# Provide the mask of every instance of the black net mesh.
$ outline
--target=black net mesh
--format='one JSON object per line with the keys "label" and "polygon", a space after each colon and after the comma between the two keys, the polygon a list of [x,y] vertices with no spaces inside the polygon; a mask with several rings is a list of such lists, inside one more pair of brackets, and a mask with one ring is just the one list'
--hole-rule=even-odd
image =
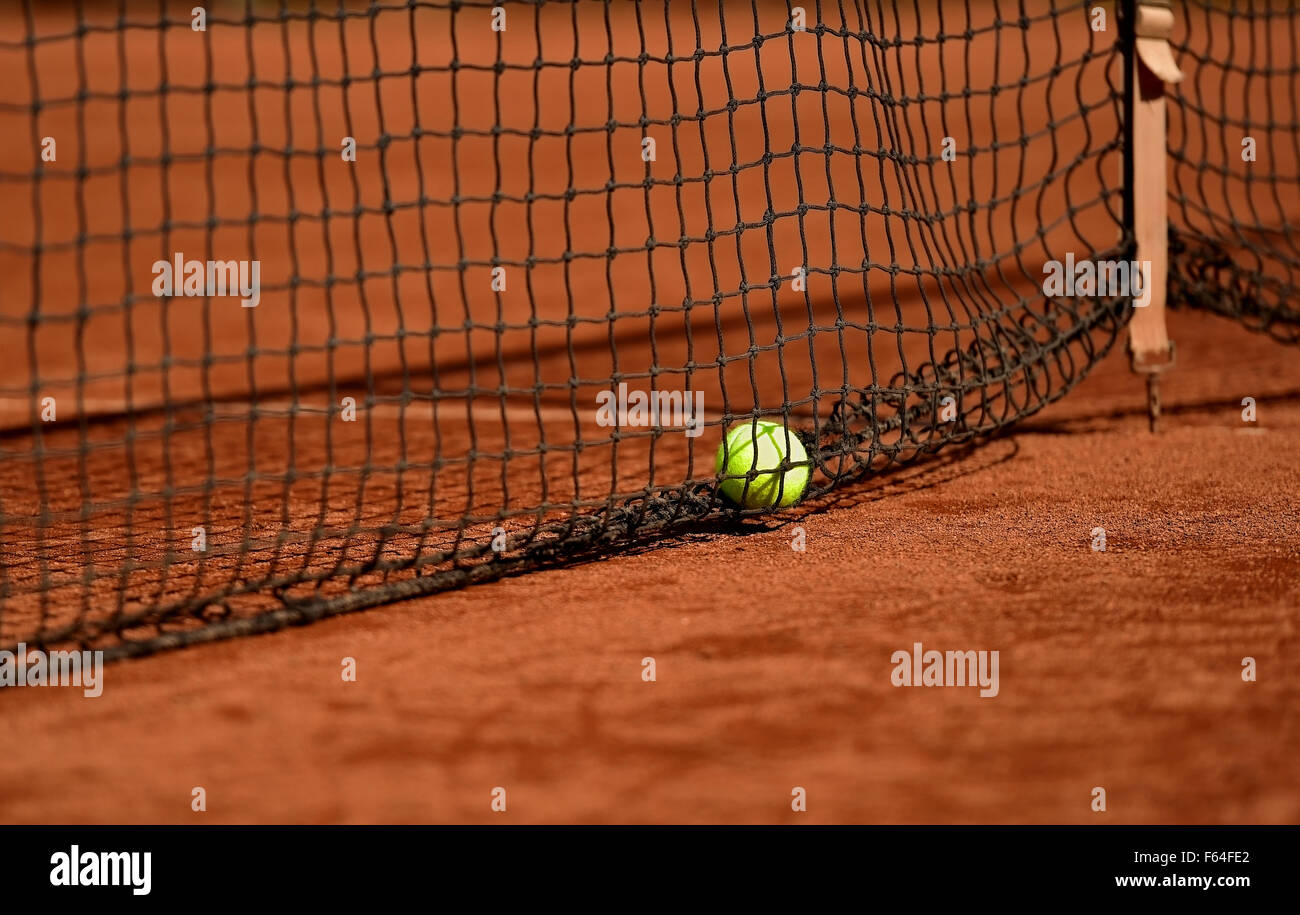
{"label": "black net mesh", "polygon": [[1170,210],[1169,300],[1172,307],[1199,307],[1223,314],[1286,342],[1300,342],[1300,58],[1300,12],[1292,2],[1241,0],[1230,4],[1193,0],[1179,5],[1173,51],[1185,78],[1169,92]]}
{"label": "black net mesh", "polygon": [[[784,422],[809,448],[812,495],[936,449],[997,431],[1064,394],[1109,350],[1128,317],[1125,298],[1044,296],[1046,261],[1123,256],[1123,64],[1115,24],[1094,32],[1088,2],[810,2],[804,31],[787,2],[504,3],[504,30],[495,30],[492,2],[210,4],[202,31],[192,28],[192,3],[133,3],[3,4],[0,46],[1,225],[0,644],[84,644],[118,656],[271,628],[624,546],[736,513],[719,498],[713,457],[725,429],[758,416]],[[208,285],[159,291],[155,263],[258,262],[256,307]],[[703,400],[698,426],[688,430],[671,413],[604,423],[597,405],[619,390]]]}

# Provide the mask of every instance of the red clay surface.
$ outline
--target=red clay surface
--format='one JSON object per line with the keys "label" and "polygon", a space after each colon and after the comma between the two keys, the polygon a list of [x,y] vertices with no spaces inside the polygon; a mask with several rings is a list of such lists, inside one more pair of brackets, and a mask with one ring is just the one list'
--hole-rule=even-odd
{"label": "red clay surface", "polygon": [[[63,690],[13,690],[0,697],[10,741],[0,759],[0,820],[22,822],[1124,822],[1298,822],[1300,533],[1294,456],[1300,446],[1300,379],[1294,351],[1210,317],[1174,315],[1181,363],[1166,379],[1167,429],[1157,437],[1147,433],[1141,385],[1116,353],[1076,393],[1001,439],[839,493],[748,536],[715,535],[567,569],[542,572],[270,635],[110,666],[103,698],[88,701]],[[919,641],[928,648],[1000,650],[1000,695],[982,699],[970,688],[893,688],[890,655]],[[1259,422],[1244,425],[1238,404],[1245,395],[1259,400]],[[207,813],[189,810],[194,786],[208,789]],[[807,813],[790,811],[793,787],[808,789]],[[490,791],[507,788],[507,812],[490,812]],[[341,682],[342,658],[356,658],[359,681]],[[1091,529],[1107,528],[1107,552],[1089,549]],[[807,530],[807,552],[789,548],[795,523]],[[1094,786],[1107,789],[1107,812],[1089,809]],[[1257,660],[1258,682],[1242,682],[1242,658]],[[657,682],[641,681],[642,658],[656,658]]]}
{"label": "red clay surface", "polygon": [[[1142,386],[1117,351],[1068,397],[999,439],[898,470],[733,534],[708,534],[281,632],[113,665],[101,699],[62,690],[4,690],[0,705],[9,739],[0,760],[0,822],[1300,822],[1298,636],[1300,378],[1294,351],[1216,318],[1176,314],[1179,367],[1166,377],[1166,431],[1148,434]],[[27,426],[34,365],[53,394],[106,412],[211,388],[218,398],[324,379],[362,384],[366,358],[391,371],[406,358],[428,396],[430,360],[458,391],[484,353],[494,357],[479,386],[560,384],[575,370],[599,388],[612,371],[644,371],[652,327],[661,367],[686,365],[684,315],[647,321],[646,305],[711,294],[709,259],[693,248],[684,266],[670,249],[618,259],[609,279],[601,257],[572,266],[573,296],[559,297],[563,269],[541,263],[537,289],[499,306],[480,276],[496,240],[513,259],[558,257],[561,225],[576,227],[576,250],[641,244],[650,230],[699,236],[705,224],[678,226],[675,194],[612,193],[618,232],[611,236],[601,189],[613,170],[602,131],[575,139],[576,177],[563,144],[538,144],[539,176],[497,175],[490,142],[465,140],[462,192],[589,190],[571,209],[538,202],[536,227],[522,227],[522,208],[463,205],[464,253],[447,230],[450,172],[415,179],[411,146],[394,145],[384,166],[398,201],[425,194],[443,205],[380,217],[314,219],[310,213],[382,203],[380,172],[329,163],[323,189],[312,149],[345,133],[395,132],[451,125],[446,78],[429,74],[417,100],[399,78],[343,116],[340,91],[322,87],[323,126],[302,94],[288,117],[274,90],[255,101],[260,143],[299,148],[301,158],[219,156],[212,176],[223,192],[211,201],[202,160],[158,169],[159,47],[171,86],[201,86],[206,62],[181,28],[167,32],[97,33],[37,50],[47,101],[40,129],[77,135],[78,47],[104,96],[85,105],[96,144],[64,140],[62,166],[101,170],[82,184],[46,178],[40,194],[10,194],[15,214],[0,229],[0,319],[27,335],[35,214],[42,215],[41,323],[21,352],[5,348],[0,427]],[[151,501],[133,524],[155,529],[132,544],[101,523],[90,547],[105,564],[157,549],[178,526],[157,497],[172,465],[189,481],[279,467],[286,435],[273,419],[256,445],[211,430],[136,443]],[[1094,198],[1109,150],[1079,185],[1049,184],[1044,210],[1004,208],[981,231],[992,250],[1043,233],[1002,298],[1021,294],[1048,253],[1112,243],[1115,220]],[[266,259],[268,291],[254,316],[158,304],[147,293],[150,262],[165,252],[206,247]],[[981,173],[963,174],[954,192],[995,195],[1114,136],[1107,107],[1080,118],[1075,85],[1026,89],[1032,122],[1067,121]],[[166,111],[173,153],[248,146],[241,30],[209,33],[222,69],[210,114],[176,94]],[[924,648],[1000,652],[1000,692],[891,686],[893,652]],[[806,399],[813,363],[833,388],[844,371],[863,384],[861,350],[796,355],[792,345],[779,358],[769,347],[733,389],[734,406],[780,403],[782,366]],[[36,519],[43,499],[79,522],[64,544],[82,544],[76,453],[0,469],[8,512]],[[321,492],[312,479],[306,489],[224,490],[212,512],[270,542],[292,524],[311,527]],[[392,515],[395,437],[384,427],[338,433],[338,454],[372,461],[367,524]],[[307,76],[305,25],[257,31],[260,77]],[[371,60],[366,22],[350,26],[351,66],[408,64],[410,24],[384,19]],[[992,55],[985,35],[971,65],[978,80],[1006,80],[1055,60],[1052,40]],[[806,237],[822,252],[832,231],[878,253],[884,220],[862,228],[782,220],[772,234],[782,251]],[[504,100],[453,113],[463,124],[533,123],[531,81],[507,82]],[[750,232],[718,268],[719,291],[770,273],[767,238]],[[701,362],[745,353],[751,318],[730,308],[725,342],[703,310]],[[111,422],[91,427],[109,438],[90,482],[98,499],[121,493],[123,430]],[[768,134],[787,146],[790,118],[765,124],[751,105],[733,119],[746,162]],[[122,115],[133,123],[130,213],[139,235],[126,245],[116,137]],[[414,518],[496,511],[502,500],[486,480],[476,502],[406,503]],[[769,204],[756,182],[713,203],[751,223]],[[603,74],[582,69],[579,121],[602,123]],[[485,448],[510,434],[538,436],[530,399],[521,421],[479,422]],[[306,212],[297,235],[272,218],[251,239],[243,226],[255,192],[262,213]],[[349,277],[362,266],[379,275],[340,284],[327,302],[319,287],[290,292],[289,275]],[[525,319],[539,303],[552,321],[572,307],[585,323],[532,336]],[[832,175],[807,175],[806,196],[857,186],[848,160]],[[410,446],[424,461],[433,447],[462,448],[453,419]],[[703,99],[682,101],[683,111],[725,103],[728,90],[708,60]],[[1002,138],[1020,133],[1013,93],[986,111]],[[460,336],[393,341],[396,327],[451,329],[472,318],[475,329]],[[15,45],[0,72],[22,99],[28,49]],[[768,78],[790,80],[789,52],[769,42],[760,55]],[[384,271],[429,256],[418,241],[426,214],[436,229],[432,270]],[[344,64],[332,32],[318,32],[319,66],[336,77]],[[642,109],[635,67],[615,68],[613,91]],[[671,440],[659,482],[681,479],[683,440]],[[672,114],[667,85],[649,87],[647,115]],[[546,72],[544,99],[565,98],[568,69]],[[775,209],[792,205],[794,173],[777,175]],[[430,13],[422,48],[441,60],[438,17]],[[638,472],[617,474],[622,486],[643,487],[647,460],[629,448]],[[94,307],[74,348],[67,337],[81,302]],[[820,122],[818,94],[803,94],[798,119]],[[120,84],[147,94],[122,113],[113,92]],[[2,123],[26,137],[33,125],[20,105]],[[808,44],[797,62],[806,80],[823,64]],[[603,498],[611,489],[612,462],[601,477],[583,495]],[[473,290],[459,292],[458,258],[472,261]],[[636,28],[619,29],[620,53],[640,51]],[[741,97],[757,91],[751,64],[731,90]],[[450,143],[434,136],[417,154],[446,158]],[[700,172],[699,149],[687,146],[676,169]],[[27,484],[37,463],[52,476],[48,493]],[[344,344],[330,361],[323,347],[333,322]],[[1086,97],[1107,96],[1099,58]],[[620,157],[618,179],[640,180],[643,168]],[[1258,400],[1259,422],[1241,421],[1242,397]],[[206,214],[235,223],[209,233],[196,219]],[[49,613],[76,615],[80,604],[54,598]],[[144,581],[127,598],[146,605],[157,598]],[[615,137],[634,150],[643,131],[631,125]],[[207,812],[190,810],[194,787],[207,789]],[[807,789],[807,812],[790,810],[794,787]],[[305,433],[298,470],[319,457]],[[1089,548],[1094,527],[1106,528],[1107,552]],[[507,811],[489,809],[496,786],[507,788]],[[855,65],[828,60],[832,85]],[[551,127],[571,117],[563,106],[544,110]],[[347,657],[358,662],[357,683],[339,677]],[[1257,683],[1240,677],[1245,657],[1258,663]],[[1107,790],[1106,812],[1091,809],[1094,787]],[[137,374],[122,378],[127,335]],[[641,680],[643,658],[656,660],[656,682]],[[790,549],[795,526],[805,529],[807,551]],[[890,281],[873,275],[854,303]],[[480,459],[476,471],[496,476],[504,464]],[[79,552],[59,569],[79,581]],[[592,5],[586,35],[605,34]],[[101,377],[79,382],[78,358]],[[621,310],[610,349],[609,308]],[[707,463],[717,436],[696,446]],[[415,472],[407,491],[431,489]],[[964,46],[944,45],[957,67]]]}

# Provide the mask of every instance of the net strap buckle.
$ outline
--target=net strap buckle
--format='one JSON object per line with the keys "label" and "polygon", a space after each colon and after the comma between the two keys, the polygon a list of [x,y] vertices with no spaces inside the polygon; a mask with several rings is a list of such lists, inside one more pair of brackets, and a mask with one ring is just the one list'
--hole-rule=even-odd
{"label": "net strap buckle", "polygon": [[1154,353],[1146,351],[1140,353],[1134,348],[1131,339],[1126,346],[1130,359],[1130,365],[1133,372],[1150,375],[1157,375],[1173,367],[1176,361],[1176,349],[1173,340],[1165,340],[1166,347],[1163,353]]}

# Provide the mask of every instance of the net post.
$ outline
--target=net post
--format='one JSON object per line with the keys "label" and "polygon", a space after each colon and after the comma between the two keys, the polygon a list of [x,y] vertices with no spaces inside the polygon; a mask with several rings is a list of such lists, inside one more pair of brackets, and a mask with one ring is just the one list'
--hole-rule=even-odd
{"label": "net post", "polygon": [[1175,19],[1170,0],[1123,0],[1121,25],[1126,57],[1125,95],[1126,99],[1125,222],[1133,234],[1137,264],[1143,266],[1144,283],[1141,296],[1134,299],[1135,312],[1129,326],[1128,348],[1132,370],[1147,376],[1147,403],[1151,432],[1158,431],[1160,415],[1159,375],[1174,364],[1174,346],[1168,335],[1165,316],[1168,261],[1167,155],[1165,87],[1183,78],[1168,44]]}

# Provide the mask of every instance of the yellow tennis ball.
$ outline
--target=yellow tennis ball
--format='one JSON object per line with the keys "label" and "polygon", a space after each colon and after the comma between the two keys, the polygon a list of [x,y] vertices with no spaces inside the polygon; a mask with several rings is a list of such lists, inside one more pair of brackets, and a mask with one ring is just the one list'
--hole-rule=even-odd
{"label": "yellow tennis ball", "polygon": [[[800,440],[781,423],[760,420],[741,422],[730,429],[717,453],[714,472],[726,475],[719,488],[722,495],[735,504],[748,509],[786,507],[797,501],[804,492],[810,476],[807,454]],[[790,451],[789,458],[790,466],[782,472],[779,468],[786,457],[787,438]]]}

